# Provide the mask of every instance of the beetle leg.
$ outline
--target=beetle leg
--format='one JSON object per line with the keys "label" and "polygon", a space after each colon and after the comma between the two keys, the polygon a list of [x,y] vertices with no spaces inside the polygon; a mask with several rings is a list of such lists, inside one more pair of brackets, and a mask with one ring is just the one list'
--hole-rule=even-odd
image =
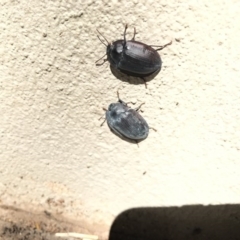
{"label": "beetle leg", "polygon": [[136,143],[139,149],[139,145],[137,140],[135,140]]}
{"label": "beetle leg", "polygon": [[96,65],[96,66],[100,66],[104,64],[107,60],[108,59],[104,59],[103,62],[98,64],[97,62]]}
{"label": "beetle leg", "polygon": [[103,62],[98,64],[97,62],[99,61],[107,55],[105,54],[104,56],[99,59],[95,62],[97,66],[100,66],[104,64],[107,60],[108,59],[104,59]]}
{"label": "beetle leg", "polygon": [[146,81],[143,77],[139,77],[144,81],[145,87],[147,90],[147,85]]}
{"label": "beetle leg", "polygon": [[151,45],[151,47],[159,47],[159,48],[154,50],[159,51],[172,44],[172,41],[162,46],[159,46]]}
{"label": "beetle leg", "polygon": [[146,104],[144,103],[143,103],[135,109],[135,111],[139,111],[142,105]]}
{"label": "beetle leg", "polygon": [[100,126],[102,127],[106,120],[106,117],[103,122],[102,122]]}
{"label": "beetle leg", "polygon": [[135,35],[137,34],[136,29],[134,26],[134,34],[132,40],[133,41],[135,41]]}
{"label": "beetle leg", "polygon": [[154,128],[153,127],[149,127],[149,129],[151,129],[155,131],[156,132],[158,131]]}
{"label": "beetle leg", "polygon": [[131,103],[132,105],[136,104],[133,102],[126,102],[125,104],[127,105]]}

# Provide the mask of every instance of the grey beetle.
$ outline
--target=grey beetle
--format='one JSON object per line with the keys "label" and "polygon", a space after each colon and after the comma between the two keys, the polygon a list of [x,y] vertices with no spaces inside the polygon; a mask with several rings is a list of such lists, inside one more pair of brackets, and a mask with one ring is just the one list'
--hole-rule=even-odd
{"label": "grey beetle", "polygon": [[[104,38],[107,44],[98,36],[99,40],[106,46],[106,54],[102,57],[96,61],[96,65],[98,66],[103,64],[107,61],[109,61],[111,66],[120,71],[130,76],[139,77],[144,80],[145,85],[146,87],[146,80],[143,78],[151,75],[155,73],[157,74],[161,69],[162,63],[161,57],[157,51],[161,50],[167,46],[172,44],[172,41],[162,46],[152,46],[136,41],[135,42],[136,28],[134,28],[134,34],[132,39],[128,41],[126,39],[126,31],[128,26],[126,23],[124,33],[124,39],[115,41],[110,44],[107,39],[97,30],[100,35]],[[107,59],[104,59],[102,64],[97,63],[107,54]],[[158,47],[158,49],[154,49],[153,47]]]}
{"label": "grey beetle", "polygon": [[136,141],[137,142],[146,138],[147,138],[149,131],[149,127],[147,123],[143,117],[137,112],[144,103],[141,104],[137,109],[133,109],[127,106],[128,105],[119,98],[119,94],[117,91],[118,98],[118,102],[116,103],[111,103],[108,108],[108,110],[104,109],[106,112],[106,118],[102,124],[100,125],[102,126],[106,119],[110,129],[117,135],[123,138]]}

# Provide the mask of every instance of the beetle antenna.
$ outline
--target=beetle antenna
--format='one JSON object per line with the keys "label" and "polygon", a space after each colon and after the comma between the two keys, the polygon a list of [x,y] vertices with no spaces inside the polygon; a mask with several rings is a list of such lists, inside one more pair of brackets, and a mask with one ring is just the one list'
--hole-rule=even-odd
{"label": "beetle antenna", "polygon": [[134,34],[132,40],[133,41],[135,41],[135,35],[137,34],[136,29],[134,26]]}
{"label": "beetle antenna", "polygon": [[106,54],[103,56],[95,62],[97,66],[103,65],[107,60],[108,59],[104,59],[103,62],[104,63],[97,64],[97,62],[98,62],[106,56],[108,54]]}
{"label": "beetle antenna", "polygon": [[[103,126],[104,122],[105,124],[106,118],[104,118],[104,120],[101,124],[100,126]],[[102,109],[105,111],[107,111],[107,109],[105,108]],[[100,120],[105,116],[103,116],[98,119]]]}
{"label": "beetle antenna", "polygon": [[107,47],[107,44],[102,41],[102,39],[100,39],[100,38],[97,34],[98,39],[102,42],[101,43]]}
{"label": "beetle antenna", "polygon": [[120,95],[118,90],[117,93],[118,100],[121,104],[122,103],[124,102],[120,99]]}
{"label": "beetle antenna", "polygon": [[117,91],[117,96],[119,101],[120,100],[119,93],[119,91]]}
{"label": "beetle antenna", "polygon": [[124,34],[124,45],[126,45],[126,31],[128,27],[128,23],[127,25],[126,23],[125,28],[123,36]]}
{"label": "beetle antenna", "polygon": [[119,91],[117,91],[118,102],[123,103],[123,102],[120,98]]}
{"label": "beetle antenna", "polygon": [[[96,29],[99,35],[100,34],[108,44],[109,46],[110,44],[109,42],[102,33],[100,33],[98,29]],[[102,41],[98,35],[97,34],[98,39],[107,47],[107,44]]]}

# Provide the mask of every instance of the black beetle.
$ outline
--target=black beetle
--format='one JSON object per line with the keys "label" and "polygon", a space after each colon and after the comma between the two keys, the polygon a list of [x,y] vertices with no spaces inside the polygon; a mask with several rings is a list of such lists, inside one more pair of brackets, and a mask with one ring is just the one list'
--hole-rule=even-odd
{"label": "black beetle", "polygon": [[[100,35],[104,38],[107,44],[97,35],[98,39],[107,47],[106,51],[107,59],[104,59],[102,64],[97,64],[98,61],[102,59],[105,55],[95,62],[97,66],[104,64],[107,61],[109,61],[111,66],[124,73],[131,76],[139,77],[143,79],[146,87],[146,81],[144,78],[160,71],[161,70],[162,62],[160,55],[157,51],[161,50],[167,46],[172,44],[172,41],[168,43],[163,46],[152,46],[136,41],[135,42],[136,28],[134,28],[134,33],[133,37],[130,41],[126,41],[126,31],[128,26],[126,23],[124,33],[124,39],[115,41],[110,44],[107,39],[97,30]],[[158,49],[154,49],[153,47],[158,47]]]}
{"label": "black beetle", "polygon": [[104,109],[106,112],[106,118],[102,124],[100,125],[102,126],[106,119],[110,129],[119,136],[123,138],[126,138],[130,140],[134,140],[137,142],[146,138],[147,138],[149,131],[149,127],[147,123],[143,117],[137,112],[144,103],[141,104],[137,109],[133,109],[127,106],[128,105],[119,98],[119,94],[117,91],[118,98],[118,102],[116,103],[111,103],[108,108],[108,110]]}

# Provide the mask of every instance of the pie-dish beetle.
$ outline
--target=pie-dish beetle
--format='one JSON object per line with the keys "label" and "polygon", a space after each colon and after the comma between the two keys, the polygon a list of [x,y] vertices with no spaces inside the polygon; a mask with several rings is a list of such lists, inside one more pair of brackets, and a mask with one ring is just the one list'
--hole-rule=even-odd
{"label": "pie-dish beetle", "polygon": [[100,125],[102,126],[106,119],[110,129],[117,135],[121,137],[121,138],[125,138],[137,142],[146,138],[147,138],[149,131],[149,127],[147,123],[144,118],[140,115],[138,111],[140,108],[144,103],[141,104],[138,108],[134,109],[128,107],[126,103],[122,101],[119,97],[119,93],[117,92],[118,99],[118,103],[111,103],[108,108],[109,109],[104,109],[106,112],[106,118],[102,124]]}
{"label": "pie-dish beetle", "polygon": [[[118,40],[111,43],[98,31],[99,35],[97,36],[102,43],[106,46],[106,54],[98,60],[96,61],[96,65],[98,66],[103,64],[107,61],[109,61],[111,66],[124,73],[130,76],[141,77],[144,81],[146,86],[146,81],[144,78],[160,71],[161,70],[162,62],[161,58],[158,52],[167,46],[172,44],[172,41],[162,46],[151,46],[141,42],[135,41],[136,29],[134,27],[134,34],[132,39],[128,41],[126,39],[126,33],[128,26],[126,23],[123,37],[124,35],[124,40]],[[102,63],[98,64],[99,61],[107,54],[107,59],[104,59]],[[104,42],[99,36],[100,34],[107,43]],[[152,48],[154,47],[159,47],[156,49]]]}

